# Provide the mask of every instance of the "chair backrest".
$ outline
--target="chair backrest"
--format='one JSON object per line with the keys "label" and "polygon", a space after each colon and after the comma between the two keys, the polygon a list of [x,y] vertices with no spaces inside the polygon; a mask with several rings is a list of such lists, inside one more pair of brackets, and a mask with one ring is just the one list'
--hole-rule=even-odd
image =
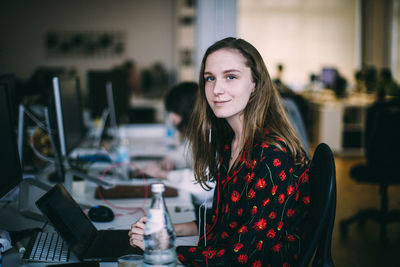
{"label": "chair backrest", "polygon": [[391,100],[377,103],[373,105],[368,109],[367,114],[366,126],[365,133],[366,133],[365,142],[366,156],[370,165],[384,171],[390,169],[389,174],[396,168],[395,172],[397,176],[397,165],[400,159],[400,111],[400,99],[393,99]]}
{"label": "chair backrest", "polygon": [[334,266],[331,254],[331,240],[335,217],[336,205],[336,174],[334,158],[330,148],[326,143],[322,143],[317,146],[312,159],[309,171],[309,178],[311,189],[311,201],[307,224],[305,229],[306,235],[305,245],[302,252],[300,260],[300,266],[308,267],[314,254],[313,266]]}

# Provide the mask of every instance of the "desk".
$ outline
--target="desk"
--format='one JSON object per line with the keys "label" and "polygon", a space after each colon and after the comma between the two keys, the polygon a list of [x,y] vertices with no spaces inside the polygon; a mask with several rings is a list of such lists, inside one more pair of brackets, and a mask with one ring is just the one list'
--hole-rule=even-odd
{"label": "desk", "polygon": [[[74,199],[79,203],[85,206],[104,205],[111,206],[116,216],[112,222],[106,223],[93,223],[97,229],[129,229],[131,224],[144,215],[140,212],[133,213],[133,210],[118,209],[132,207],[139,208],[143,208],[146,215],[151,201],[150,199],[121,199],[103,200],[94,198],[94,193],[97,185],[88,181],[84,181],[84,190],[79,191],[72,188],[72,194]],[[165,134],[162,125],[153,125],[141,129],[136,126],[127,126],[122,128],[122,137],[129,137],[129,141],[131,156],[140,155],[147,151],[154,152],[154,147],[158,148],[157,152],[168,152],[160,149],[160,143]],[[173,223],[180,223],[194,220],[195,216],[191,202],[190,193],[180,190],[177,197],[169,197],[165,199],[166,203],[168,209]],[[0,229],[11,231],[43,226],[43,222],[34,221],[21,215],[18,211],[17,203],[13,203],[1,209],[0,210]],[[19,256],[14,247],[5,253],[3,259],[3,267],[24,266],[45,266],[50,263],[19,263]],[[32,188],[29,198],[30,208],[37,213],[40,213],[34,205],[35,201],[45,192],[36,188]],[[177,239],[176,245],[192,245],[196,243],[198,237],[184,237]],[[117,263],[101,263],[100,266],[117,266]],[[44,230],[47,231],[55,231],[49,224]],[[23,241],[27,243],[28,239]],[[139,136],[138,132],[142,133]],[[147,140],[147,143],[142,140]]]}
{"label": "desk", "polygon": [[[27,218],[18,213],[17,203],[13,203],[4,208],[0,209],[0,229],[4,229],[10,231],[38,227],[42,227],[44,223]],[[195,216],[193,212],[189,194],[184,192],[179,192],[178,197],[166,198],[166,204],[171,216],[173,223],[179,223],[194,220]],[[86,197],[73,197],[78,201],[87,201],[84,203],[93,205],[98,204],[112,205],[120,207],[143,207],[146,213],[150,203],[150,199],[131,199],[107,200],[106,204],[102,200],[94,199],[94,194],[95,184],[88,182],[85,192]],[[143,216],[142,212],[133,213],[113,208],[116,217],[112,222],[104,223],[93,223],[98,230],[104,229],[128,229],[133,222]],[[42,267],[51,263],[24,263],[20,261],[21,255],[18,254],[16,248],[12,248],[3,255],[3,267],[23,266]],[[178,237],[176,243],[177,246],[182,245],[194,245],[197,241],[197,237]],[[101,263],[100,266],[105,267],[117,266],[117,263],[114,262],[110,263]],[[44,231],[54,231],[53,226],[47,225]],[[22,243],[26,245],[29,239],[24,239]],[[179,207],[179,211],[174,208]]]}
{"label": "desk", "polygon": [[313,124],[311,132],[311,141],[316,144],[323,142],[328,144],[336,154],[351,155],[363,155],[364,134],[366,110],[375,100],[374,96],[366,94],[354,93],[343,99],[337,99],[332,91],[326,90],[322,92],[306,92],[302,95],[310,102],[310,120]]}

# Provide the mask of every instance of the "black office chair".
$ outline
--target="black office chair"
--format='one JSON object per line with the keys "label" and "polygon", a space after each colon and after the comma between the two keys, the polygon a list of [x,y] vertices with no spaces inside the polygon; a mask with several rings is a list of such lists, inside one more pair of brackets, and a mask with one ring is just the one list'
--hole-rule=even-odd
{"label": "black office chair", "polygon": [[[311,201],[309,215],[309,220],[306,227],[306,242],[300,258],[299,266],[304,267],[309,266],[312,260],[312,267],[329,267],[334,266],[333,260],[331,254],[331,245],[332,233],[334,224],[336,207],[336,174],[334,157],[330,148],[327,144],[321,142],[317,147],[314,153],[309,171],[309,178],[311,189]],[[315,253],[314,260],[312,258]]]}
{"label": "black office chair", "polygon": [[387,245],[387,239],[386,232],[387,224],[393,222],[400,222],[400,211],[396,210],[388,211],[388,194],[387,189],[389,185],[396,185],[400,184],[400,175],[398,171],[398,165],[400,161],[400,99],[392,99],[391,101],[379,102],[370,107],[367,111],[365,135],[365,151],[367,160],[366,164],[357,165],[352,168],[350,172],[351,178],[358,182],[374,184],[378,185],[381,201],[380,209],[368,208],[360,211],[355,215],[340,222],[340,229],[342,237],[346,237],[349,225],[354,222],[358,222],[359,226],[363,226],[367,219],[372,219],[380,224],[380,239],[383,246]]}

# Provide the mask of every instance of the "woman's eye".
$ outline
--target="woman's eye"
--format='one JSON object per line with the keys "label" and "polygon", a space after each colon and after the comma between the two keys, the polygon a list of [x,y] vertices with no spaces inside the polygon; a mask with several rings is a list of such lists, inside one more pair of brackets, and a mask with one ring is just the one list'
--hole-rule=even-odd
{"label": "woman's eye", "polygon": [[232,80],[236,78],[234,75],[228,75],[227,78],[228,80]]}
{"label": "woman's eye", "polygon": [[205,81],[213,81],[216,79],[212,76],[207,76],[209,77],[205,77]]}

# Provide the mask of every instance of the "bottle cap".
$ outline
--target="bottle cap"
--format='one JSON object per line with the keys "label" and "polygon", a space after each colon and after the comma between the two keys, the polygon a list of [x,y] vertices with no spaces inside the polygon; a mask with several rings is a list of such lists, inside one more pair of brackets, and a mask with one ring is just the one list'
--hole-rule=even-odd
{"label": "bottle cap", "polygon": [[163,192],[165,191],[165,187],[163,183],[153,183],[151,186],[151,191],[154,192],[158,193]]}

